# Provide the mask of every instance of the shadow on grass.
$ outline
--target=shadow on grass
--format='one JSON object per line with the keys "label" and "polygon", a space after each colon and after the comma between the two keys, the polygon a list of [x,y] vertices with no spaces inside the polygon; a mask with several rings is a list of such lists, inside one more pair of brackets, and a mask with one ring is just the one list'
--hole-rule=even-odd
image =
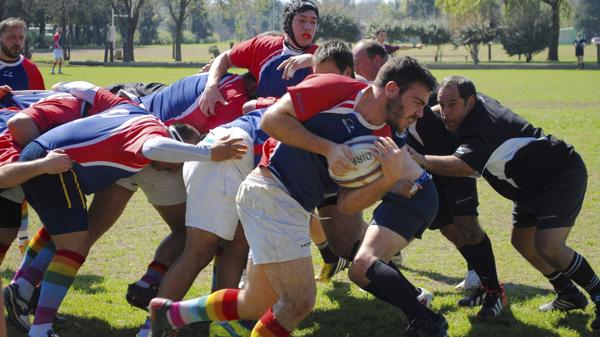
{"label": "shadow on grass", "polygon": [[506,307],[500,316],[492,319],[483,319],[472,316],[469,317],[470,324],[470,329],[465,336],[471,337],[484,336],[512,336],[535,337],[560,337],[560,334],[555,331],[541,327],[528,324],[522,321],[516,319],[510,307]]}
{"label": "shadow on grass", "polygon": [[455,285],[463,280],[463,278],[455,277],[451,277],[437,272],[421,270],[408,267],[404,265],[400,267],[400,271],[405,270],[411,272],[418,275],[424,276],[433,280],[437,282],[442,283],[454,287]]}

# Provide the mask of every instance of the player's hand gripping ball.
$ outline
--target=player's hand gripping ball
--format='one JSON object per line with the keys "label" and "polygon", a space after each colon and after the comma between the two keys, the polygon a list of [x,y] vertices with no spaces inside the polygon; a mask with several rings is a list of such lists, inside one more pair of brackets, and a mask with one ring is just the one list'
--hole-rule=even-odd
{"label": "player's hand gripping ball", "polygon": [[344,143],[344,144],[349,146],[352,152],[352,158],[351,163],[355,169],[340,175],[336,175],[329,169],[329,173],[334,182],[344,187],[353,188],[361,187],[374,181],[382,176],[381,165],[375,157],[374,153],[378,153],[378,152],[374,144],[379,137],[375,136],[361,136],[352,139]]}

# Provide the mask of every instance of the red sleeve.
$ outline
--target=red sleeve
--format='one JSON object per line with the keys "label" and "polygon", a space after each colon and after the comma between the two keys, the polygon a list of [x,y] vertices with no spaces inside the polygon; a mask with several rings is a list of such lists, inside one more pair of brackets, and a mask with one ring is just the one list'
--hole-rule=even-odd
{"label": "red sleeve", "polygon": [[318,113],[325,110],[329,109],[342,102],[349,99],[353,99],[359,91],[369,86],[368,84],[343,76],[334,74],[314,74],[309,76],[301,83],[293,87],[288,87],[288,92],[291,97],[297,119],[302,122],[307,120]]}
{"label": "red sleeve", "polygon": [[278,99],[277,97],[258,97],[256,100],[256,109],[266,108],[274,104]]}
{"label": "red sleeve", "polygon": [[23,65],[28,77],[29,86],[29,90],[44,90],[45,86],[43,78],[39,70],[36,65],[27,59],[25,59]]}
{"label": "red sleeve", "polygon": [[243,41],[233,46],[229,53],[230,60],[233,65],[239,68],[245,68],[250,70],[253,75],[257,78],[258,74],[254,72],[254,69],[252,69],[253,64],[255,64],[255,52],[258,42],[258,36],[249,40]]}

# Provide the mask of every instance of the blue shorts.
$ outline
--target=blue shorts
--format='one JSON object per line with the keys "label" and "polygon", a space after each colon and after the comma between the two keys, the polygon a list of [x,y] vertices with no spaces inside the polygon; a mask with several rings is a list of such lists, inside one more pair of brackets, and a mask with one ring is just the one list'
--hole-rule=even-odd
{"label": "blue shorts", "polygon": [[389,193],[384,196],[383,200],[373,213],[373,218],[370,225],[378,225],[390,229],[400,235],[409,242],[414,238],[421,238],[422,234],[433,221],[436,216],[439,204],[437,191],[433,180],[429,180],[422,184],[422,189],[417,192],[412,198],[408,199],[398,195]]}
{"label": "blue shorts", "polygon": [[[70,170],[61,174],[53,175],[44,174],[36,177],[22,184],[23,189],[27,200],[39,216],[43,224],[51,235],[55,235],[71,233],[88,230],[88,226],[87,207],[85,195],[80,187],[77,176],[74,170]],[[20,157],[20,161],[29,161],[45,157],[47,153],[43,147],[34,141],[28,144],[23,150]]]}

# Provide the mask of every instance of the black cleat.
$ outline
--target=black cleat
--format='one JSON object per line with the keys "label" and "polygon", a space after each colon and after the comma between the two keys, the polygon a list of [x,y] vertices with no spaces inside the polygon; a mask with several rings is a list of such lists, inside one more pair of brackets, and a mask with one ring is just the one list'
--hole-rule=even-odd
{"label": "black cleat", "polygon": [[600,331],[600,296],[596,296],[592,297],[592,301],[595,303],[595,317],[591,324],[591,329],[594,331]]}
{"label": "black cleat", "polygon": [[20,296],[18,290],[19,286],[16,284],[10,284],[3,289],[4,302],[7,313],[7,317],[10,322],[15,325],[17,329],[23,332],[27,333],[31,327],[31,324],[29,320],[29,309],[28,302]]}
{"label": "black cleat", "polygon": [[586,296],[580,291],[575,292],[563,293],[558,293],[552,301],[539,306],[539,310],[543,312],[554,310],[564,311],[568,311],[578,309],[585,309],[588,303]]}
{"label": "black cleat", "polygon": [[435,317],[433,317],[433,324],[425,321],[420,321],[414,320],[408,324],[407,330],[405,332],[403,336],[406,337],[448,337],[448,325],[447,321],[443,315],[439,314],[435,314]]}
{"label": "black cleat", "polygon": [[487,295],[485,288],[481,287],[474,291],[470,294],[464,297],[457,302],[458,307],[473,307],[482,305]]}
{"label": "black cleat", "polygon": [[502,285],[499,291],[487,291],[486,295],[481,308],[477,314],[477,317],[482,318],[490,318],[499,316],[503,308],[507,306],[507,299],[506,294]]}
{"label": "black cleat", "polygon": [[126,296],[126,300],[130,305],[141,309],[146,311],[151,300],[157,296],[158,292],[158,287],[152,286],[145,288],[140,286],[134,283],[128,285]]}

